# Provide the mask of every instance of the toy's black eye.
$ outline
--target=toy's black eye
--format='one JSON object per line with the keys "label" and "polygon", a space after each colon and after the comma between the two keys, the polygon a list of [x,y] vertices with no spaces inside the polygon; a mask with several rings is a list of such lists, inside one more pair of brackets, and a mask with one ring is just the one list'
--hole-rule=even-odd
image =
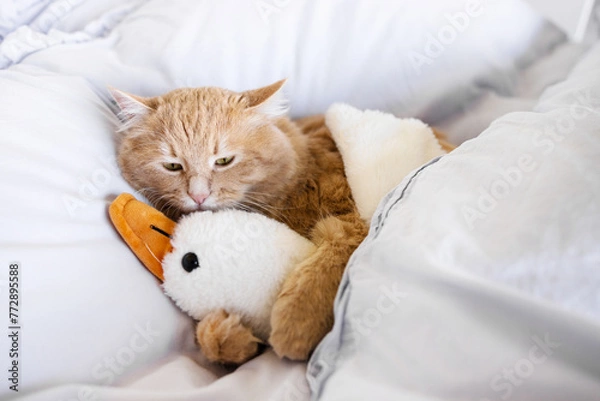
{"label": "toy's black eye", "polygon": [[199,267],[199,262],[196,254],[191,252],[189,252],[184,255],[181,262],[183,268],[188,272],[190,272]]}

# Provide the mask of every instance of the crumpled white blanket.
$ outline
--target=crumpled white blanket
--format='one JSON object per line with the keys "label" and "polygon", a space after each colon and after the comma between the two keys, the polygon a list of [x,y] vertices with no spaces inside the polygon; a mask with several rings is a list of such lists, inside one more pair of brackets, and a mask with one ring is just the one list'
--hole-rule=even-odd
{"label": "crumpled white blanket", "polygon": [[51,2],[50,0],[29,0],[21,2],[16,0],[0,4],[0,37],[4,40],[0,41],[0,68],[5,68],[20,61],[26,56],[43,49],[60,44],[69,44],[90,41],[102,37],[107,33],[124,17],[141,4],[141,1],[125,1],[121,4],[102,13],[96,18],[87,23],[82,29],[72,32],[63,31],[54,27],[86,0],[63,0]]}

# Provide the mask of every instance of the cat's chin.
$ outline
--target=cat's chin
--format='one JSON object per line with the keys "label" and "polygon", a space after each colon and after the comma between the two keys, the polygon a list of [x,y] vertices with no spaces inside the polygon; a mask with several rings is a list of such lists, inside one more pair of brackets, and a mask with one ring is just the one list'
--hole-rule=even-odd
{"label": "cat's chin", "polygon": [[201,211],[210,211],[214,210],[208,207],[199,205],[197,205],[193,206],[185,207],[182,209],[184,214],[188,214]]}
{"label": "cat's chin", "polygon": [[221,205],[207,204],[197,205],[198,204],[191,206],[187,206],[183,208],[184,214],[188,214],[201,211],[214,211],[223,210],[228,208],[227,205]]}
{"label": "cat's chin", "polygon": [[207,205],[199,205],[196,210],[199,211],[216,211],[221,209],[221,208],[213,206]]}

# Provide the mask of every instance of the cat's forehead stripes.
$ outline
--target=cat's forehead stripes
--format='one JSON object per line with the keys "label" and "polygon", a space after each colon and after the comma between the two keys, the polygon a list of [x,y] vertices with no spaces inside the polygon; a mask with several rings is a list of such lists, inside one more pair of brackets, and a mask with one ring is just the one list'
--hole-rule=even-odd
{"label": "cat's forehead stripes", "polygon": [[213,90],[206,88],[202,90],[190,90],[180,96],[166,99],[166,103],[172,106],[164,110],[169,112],[170,123],[175,126],[171,138],[180,152],[185,152],[186,156],[198,158],[204,158],[222,154],[231,151],[230,135],[240,129],[235,124],[237,118],[236,105],[243,103],[244,99],[241,94],[224,94],[218,91],[209,95]]}

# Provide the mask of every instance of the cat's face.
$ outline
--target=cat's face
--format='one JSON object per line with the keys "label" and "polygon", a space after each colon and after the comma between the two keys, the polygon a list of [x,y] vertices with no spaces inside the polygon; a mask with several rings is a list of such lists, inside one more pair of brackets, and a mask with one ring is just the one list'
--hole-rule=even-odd
{"label": "cat's face", "polygon": [[283,81],[270,86],[252,91],[238,93],[216,88],[179,89],[156,98],[140,98],[113,90],[113,96],[121,108],[125,121],[118,153],[119,164],[127,181],[145,196],[157,207],[170,216],[176,218],[181,214],[201,210],[215,210],[263,204],[278,193],[295,173],[297,158],[290,140],[276,125],[285,111],[279,94]]}

